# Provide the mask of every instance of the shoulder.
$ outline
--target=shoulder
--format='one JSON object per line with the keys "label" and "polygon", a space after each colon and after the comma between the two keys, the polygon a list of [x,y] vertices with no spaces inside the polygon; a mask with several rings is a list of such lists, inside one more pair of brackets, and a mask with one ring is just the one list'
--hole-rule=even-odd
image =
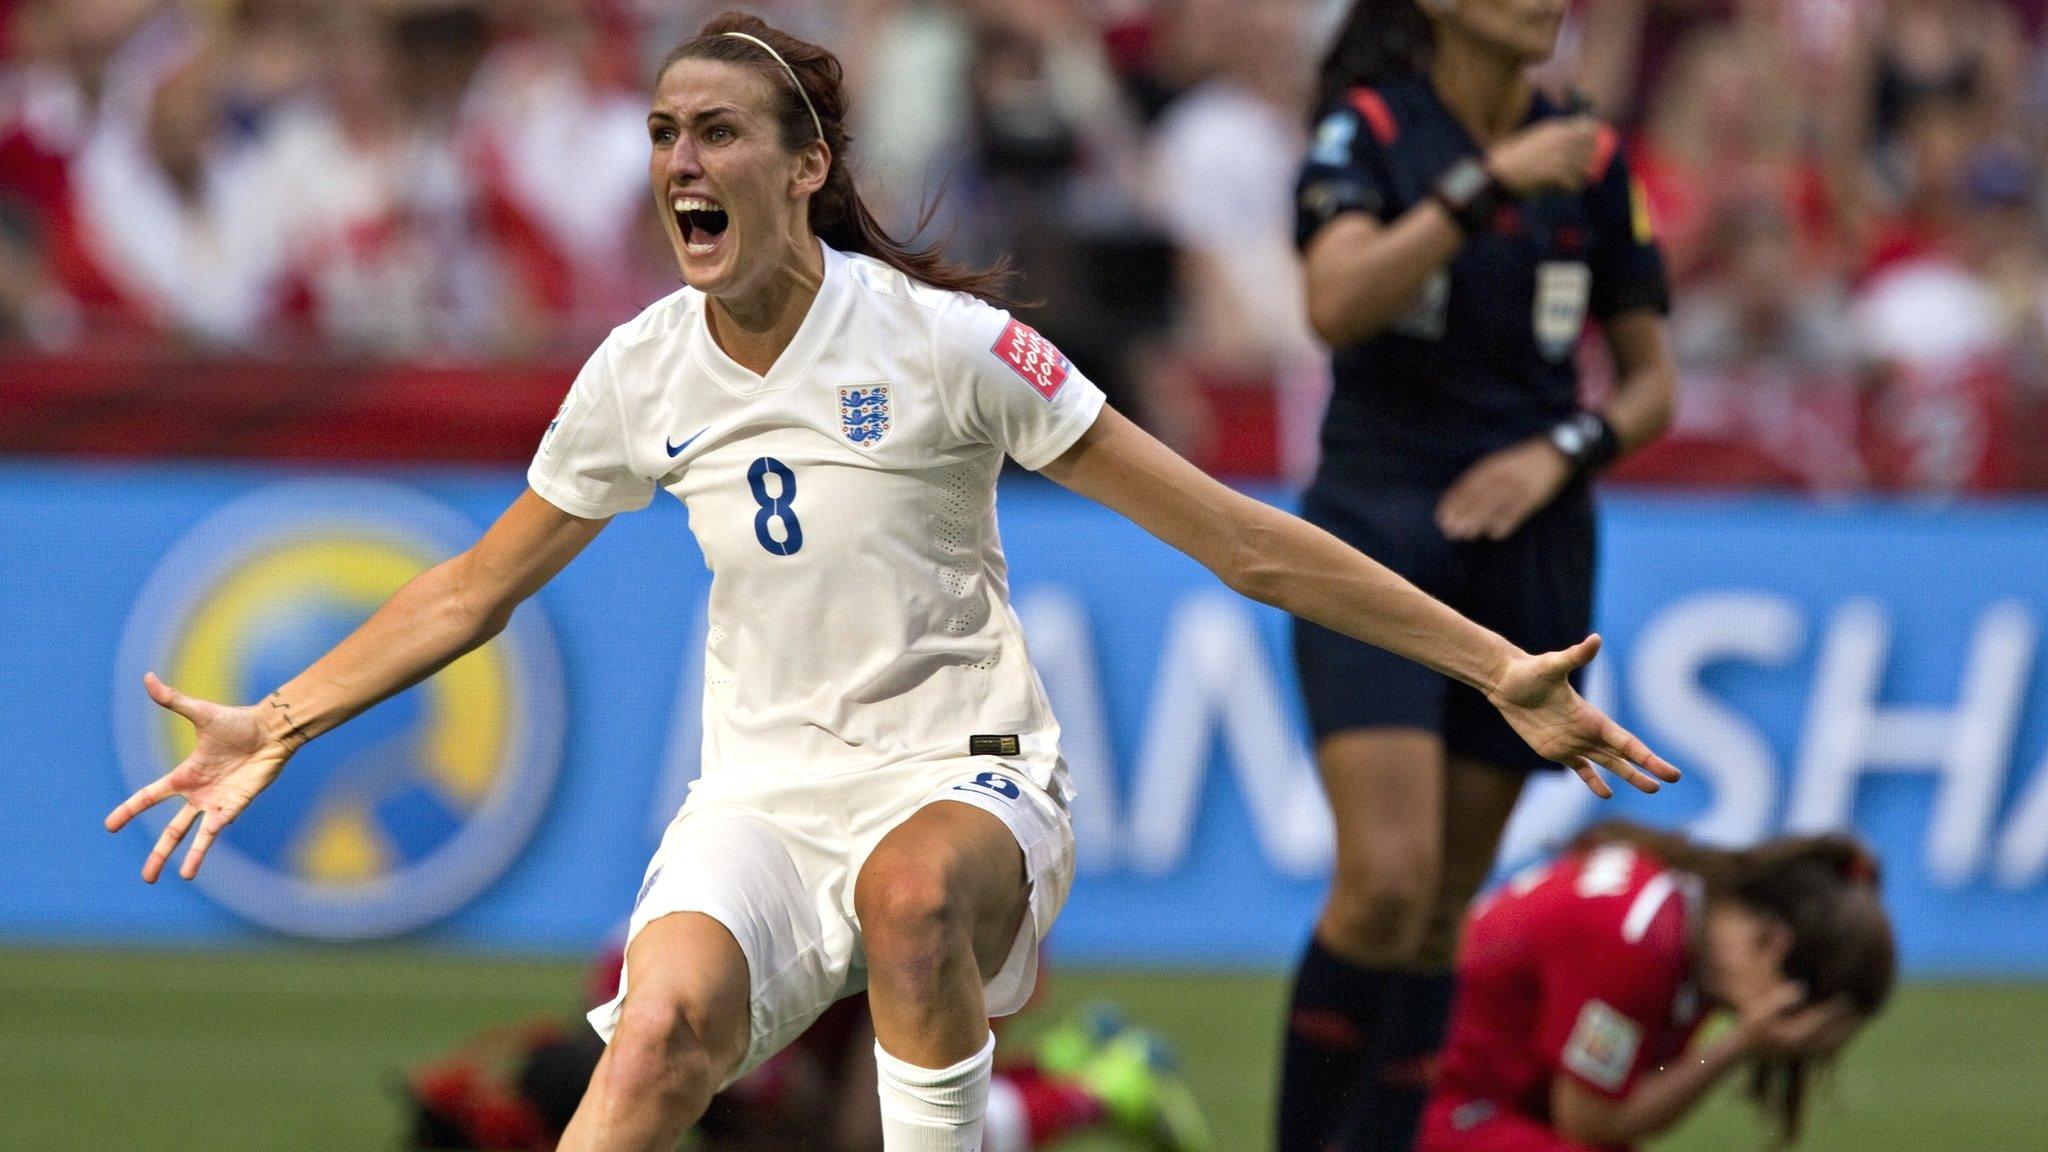
{"label": "shoulder", "polygon": [[648,306],[631,319],[613,329],[606,338],[600,350],[613,353],[623,352],[639,346],[677,337],[688,329],[684,326],[700,312],[703,302],[703,293],[686,286]]}
{"label": "shoulder", "polygon": [[1384,149],[1400,138],[1400,122],[1382,87],[1360,86],[1349,88],[1328,101],[1319,111],[1308,149],[1308,160],[1311,165],[1340,167],[1353,163],[1362,145]]}
{"label": "shoulder", "polygon": [[1435,96],[1425,75],[1416,74],[1396,78],[1371,86],[1354,86],[1345,93],[1344,103],[1356,112],[1377,143],[1384,147],[1392,147],[1406,134],[1444,116],[1442,106]]}
{"label": "shoulder", "polygon": [[1388,164],[1396,163],[1403,142],[1419,131],[1429,135],[1443,114],[1424,76],[1404,76],[1370,85],[1354,85],[1331,97],[1320,111],[1309,148],[1310,166],[1344,167],[1377,153]]}
{"label": "shoulder", "polygon": [[1612,843],[1576,853],[1562,861],[1556,875],[1559,890],[1554,894],[1553,929],[1548,935],[1554,947],[1570,952],[1627,953],[1645,963],[1654,959],[1682,961],[1687,934],[1686,925],[1697,894],[1697,880],[1633,846]]}
{"label": "shoulder", "polygon": [[1581,968],[1588,957],[1642,959],[1647,953],[1682,944],[1686,878],[1627,845],[1610,845],[1566,853],[1547,863],[1526,868],[1476,905],[1467,938],[1467,952],[1513,950],[1543,968],[1555,964]]}
{"label": "shoulder", "polygon": [[880,328],[884,335],[922,341],[919,347],[938,357],[942,367],[956,362],[960,353],[989,350],[1010,320],[1010,313],[968,293],[931,286],[873,257],[847,254],[847,270],[855,307],[860,310],[863,324]]}
{"label": "shoulder", "polygon": [[704,296],[687,286],[653,303],[629,320],[612,329],[591,354],[578,378],[578,388],[611,395],[616,403],[629,410],[659,391],[664,364],[683,354],[681,343],[685,334],[693,330]]}
{"label": "shoulder", "polygon": [[705,307],[705,294],[690,287],[682,287],[644,307],[638,316],[609,331],[590,360],[607,365],[622,363],[645,363],[649,354],[660,357],[693,330],[699,310]]}
{"label": "shoulder", "polygon": [[856,253],[840,253],[845,262],[845,272],[856,307],[893,316],[907,323],[929,325],[958,297],[970,298],[963,294],[929,285],[874,257]]}
{"label": "shoulder", "polygon": [[647,346],[681,338],[705,301],[705,294],[685,285],[643,308],[638,316],[609,331],[592,359],[609,359]]}
{"label": "shoulder", "polygon": [[1346,92],[1344,98],[1345,106],[1356,114],[1375,142],[1385,148],[1399,141],[1405,121],[1412,121],[1417,110],[1411,97],[1412,84],[1398,82],[1376,86],[1355,86]]}

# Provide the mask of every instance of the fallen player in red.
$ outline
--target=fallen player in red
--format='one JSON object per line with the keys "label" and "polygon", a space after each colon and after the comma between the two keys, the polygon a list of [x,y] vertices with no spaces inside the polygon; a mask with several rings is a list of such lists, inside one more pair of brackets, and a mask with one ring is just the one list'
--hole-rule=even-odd
{"label": "fallen player in red", "polygon": [[[1853,838],[1837,835],[1778,839],[1741,852],[1717,849],[1630,824],[1610,824],[1590,830],[1553,863],[1523,873],[1477,907],[1466,929],[1458,967],[1459,988],[1437,1085],[1426,1110],[1416,1152],[1581,1152],[1630,1147],[1678,1122],[1728,1071],[1747,1065],[1751,1096],[1775,1118],[1787,1142],[1797,1137],[1811,1066],[1830,1060],[1886,1004],[1897,966],[1890,922],[1879,897],[1877,863]],[[1691,1043],[1707,1014],[1718,1008],[1733,1017],[1729,1027],[1699,1045]]]}

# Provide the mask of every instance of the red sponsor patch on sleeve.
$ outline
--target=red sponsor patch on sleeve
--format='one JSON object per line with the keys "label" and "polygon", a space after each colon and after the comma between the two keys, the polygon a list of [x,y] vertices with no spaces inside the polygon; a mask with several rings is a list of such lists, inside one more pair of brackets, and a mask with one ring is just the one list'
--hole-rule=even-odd
{"label": "red sponsor patch on sleeve", "polygon": [[1071,364],[1055,346],[1030,326],[1013,318],[998,337],[991,351],[1050,402],[1056,396],[1071,372]]}

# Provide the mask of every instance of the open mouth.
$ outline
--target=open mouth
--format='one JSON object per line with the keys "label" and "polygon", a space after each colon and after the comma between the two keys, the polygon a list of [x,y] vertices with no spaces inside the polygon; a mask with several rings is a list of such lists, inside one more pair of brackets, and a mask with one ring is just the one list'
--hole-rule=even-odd
{"label": "open mouth", "polygon": [[697,196],[678,196],[671,201],[671,208],[675,215],[686,252],[692,255],[707,255],[717,250],[729,225],[729,216],[723,208],[711,200]]}

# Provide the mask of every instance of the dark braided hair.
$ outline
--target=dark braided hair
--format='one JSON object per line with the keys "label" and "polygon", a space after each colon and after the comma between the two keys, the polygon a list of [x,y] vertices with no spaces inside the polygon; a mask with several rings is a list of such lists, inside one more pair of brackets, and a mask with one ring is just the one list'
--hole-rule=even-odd
{"label": "dark braided hair", "polygon": [[[932,287],[969,293],[1000,305],[1014,307],[1019,303],[1007,295],[1014,277],[1007,259],[985,268],[966,267],[946,259],[936,244],[914,249],[888,235],[862,200],[853,176],[851,142],[844,123],[847,111],[841,62],[830,50],[794,37],[749,14],[729,11],[711,20],[691,39],[674,48],[661,63],[660,74],[685,59],[721,61],[753,69],[772,82],[776,94],[776,114],[783,147],[792,152],[816,139],[821,126],[831,163],[824,186],[810,199],[809,221],[812,232],[838,251],[868,255]],[[802,96],[791,87],[789,74],[757,45],[726,33],[749,34],[775,48],[803,86]],[[922,212],[915,232],[922,232],[938,210],[935,199]]]}

